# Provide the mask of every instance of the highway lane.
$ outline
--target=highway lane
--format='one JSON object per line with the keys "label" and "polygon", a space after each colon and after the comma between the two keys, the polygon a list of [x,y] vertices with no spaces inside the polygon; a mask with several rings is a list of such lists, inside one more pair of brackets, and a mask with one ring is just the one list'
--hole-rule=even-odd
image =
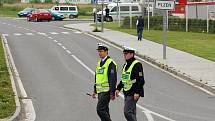
{"label": "highway lane", "polygon": [[[67,121],[71,120],[78,121],[94,121],[99,120],[95,111],[96,101],[94,101],[85,95],[86,92],[91,92],[94,78],[92,73],[81,65],[74,57],[75,56],[85,64],[91,71],[94,70],[97,60],[96,43],[101,41],[83,33],[59,28],[62,24],[67,24],[67,22],[28,22],[21,20],[15,20],[0,18],[0,33],[8,34],[7,38],[12,51],[13,56],[28,96],[32,98],[38,121]],[[215,121],[214,111],[215,113],[215,99],[201,91],[184,83],[177,79],[172,77],[165,73],[143,62],[146,81],[145,89],[146,93],[146,97],[140,100],[139,104],[145,108],[149,109],[154,120],[157,121],[165,121],[165,117],[168,118],[179,121]],[[111,114],[114,121],[123,121],[124,119],[122,112],[123,106],[123,99],[118,99],[110,104]],[[122,55],[121,51],[111,46],[110,54],[119,64],[119,72],[121,72],[122,65],[124,61]],[[150,120],[141,109],[138,109],[138,119],[141,121]]]}

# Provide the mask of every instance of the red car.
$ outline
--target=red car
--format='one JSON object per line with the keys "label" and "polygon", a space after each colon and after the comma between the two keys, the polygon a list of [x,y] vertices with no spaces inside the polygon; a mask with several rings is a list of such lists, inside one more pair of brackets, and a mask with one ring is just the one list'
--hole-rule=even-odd
{"label": "red car", "polygon": [[36,9],[31,12],[33,13],[28,14],[27,19],[29,21],[35,20],[36,21],[48,20],[48,21],[52,20],[52,16],[51,13],[44,9]]}

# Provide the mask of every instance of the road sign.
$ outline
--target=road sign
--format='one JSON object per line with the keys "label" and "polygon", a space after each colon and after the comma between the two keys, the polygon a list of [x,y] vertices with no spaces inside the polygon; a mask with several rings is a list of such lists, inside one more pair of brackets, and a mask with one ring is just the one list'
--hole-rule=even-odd
{"label": "road sign", "polygon": [[166,10],[170,10],[174,9],[175,5],[175,1],[173,0],[156,0],[155,3],[155,8],[158,9]]}

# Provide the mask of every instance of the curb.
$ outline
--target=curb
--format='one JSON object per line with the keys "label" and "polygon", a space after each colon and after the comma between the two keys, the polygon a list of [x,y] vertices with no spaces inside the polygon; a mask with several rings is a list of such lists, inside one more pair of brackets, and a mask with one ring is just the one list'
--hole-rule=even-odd
{"label": "curb", "polygon": [[[206,81],[205,83],[201,80],[197,80],[192,78],[191,76],[184,73],[172,67],[169,67],[169,66],[159,62],[152,58],[146,55],[138,54],[139,53],[135,54],[140,57],[146,61],[147,62],[151,63],[151,64],[156,66],[157,67],[158,67],[163,70],[168,72],[176,76],[188,81],[189,82],[190,82],[196,86],[198,86],[211,92],[214,93],[213,96],[215,96],[215,91],[215,87],[213,86],[208,85]],[[92,33],[94,32],[87,31],[83,31],[79,29],[63,26],[65,28],[76,30],[87,33],[91,35],[99,38],[109,42],[110,43],[120,48],[122,48],[122,45],[120,45],[107,39],[95,34]]]}
{"label": "curb", "polygon": [[9,54],[7,53],[10,53],[9,47],[6,39],[5,36],[1,35],[3,47],[5,55],[6,62],[7,66],[10,76],[12,87],[13,91],[15,96],[14,95],[16,105],[16,109],[14,113],[8,120],[9,121],[19,121],[19,117],[21,110],[21,105],[19,100],[16,86],[12,71],[13,70],[14,70],[11,62],[11,58]]}

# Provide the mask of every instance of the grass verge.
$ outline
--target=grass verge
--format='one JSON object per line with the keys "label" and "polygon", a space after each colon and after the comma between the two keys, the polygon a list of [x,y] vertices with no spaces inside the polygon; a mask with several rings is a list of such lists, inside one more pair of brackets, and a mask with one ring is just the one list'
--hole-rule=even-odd
{"label": "grass verge", "polygon": [[[215,61],[215,35],[213,34],[200,33],[184,32],[173,31],[169,31],[168,33],[167,31],[167,44],[168,46],[182,51],[187,52],[200,57],[210,60]],[[143,35],[144,38],[151,41],[162,44],[162,36],[163,32],[159,30],[144,30]],[[136,36],[136,29],[125,29],[118,27],[118,23],[113,23],[105,23],[104,27],[106,28],[115,30],[127,33]]]}
{"label": "grass verge", "polygon": [[0,119],[6,118],[12,115],[16,109],[15,101],[14,98],[14,94],[12,89],[11,82],[9,74],[6,63],[3,47],[1,37],[0,38]]}

